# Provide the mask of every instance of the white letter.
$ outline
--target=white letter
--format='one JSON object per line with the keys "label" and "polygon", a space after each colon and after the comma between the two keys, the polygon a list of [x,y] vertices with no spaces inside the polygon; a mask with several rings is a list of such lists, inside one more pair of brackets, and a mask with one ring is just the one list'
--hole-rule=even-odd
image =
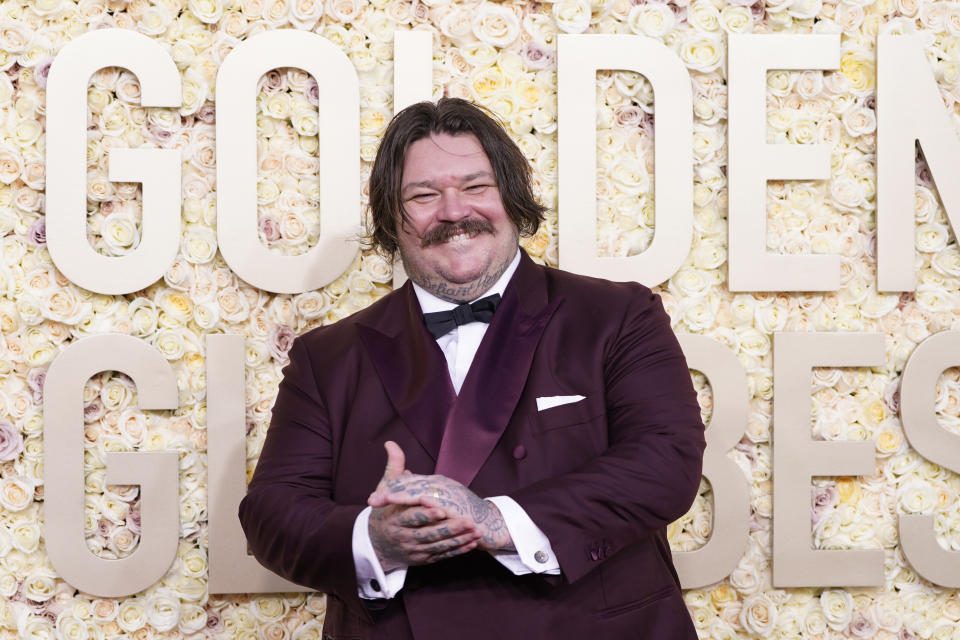
{"label": "white letter", "polygon": [[47,161],[46,218],[47,243],[51,258],[59,270],[73,282],[89,290],[107,294],[122,295],[145,288],[157,280],[175,259],[180,240],[180,151],[145,149],[112,149],[109,161],[109,179],[117,181],[141,182],[143,187],[142,237],[138,247],[126,256],[114,257],[98,254],[87,240],[86,171],[87,87],[92,73],[104,67],[122,66],[131,70],[140,80],[142,107],[179,107],[181,100],[181,79],[174,62],[159,44],[144,35],[120,28],[88,32],[68,43],[59,53],[50,69],[47,88]]}
{"label": "white letter", "polygon": [[[934,408],[936,381],[946,368],[960,364],[960,331],[946,331],[930,336],[915,348],[903,371],[900,397],[902,426],[910,444],[915,450],[929,460],[956,473],[960,473],[960,446],[955,435],[948,432],[939,425]],[[936,540],[933,527],[934,517],[930,515],[899,515],[900,540],[904,555],[918,573],[932,582],[950,589],[960,588],[960,553],[947,551]]]}
{"label": "white letter", "polygon": [[[670,278],[682,264],[691,247],[693,215],[692,128],[692,95],[689,75],[677,55],[657,40],[633,35],[564,35],[559,35],[558,56],[559,254],[560,268],[570,271],[620,281],[637,281],[653,287]],[[655,184],[656,210],[654,239],[647,250],[635,256],[599,258],[596,249],[596,71],[607,69],[623,69],[642,73],[652,84],[656,98],[655,143]]]}
{"label": "white letter", "polygon": [[[329,41],[313,33],[287,29],[259,33],[238,45],[223,61],[217,76],[216,101],[218,110],[216,127],[218,244],[223,257],[237,275],[253,286],[274,293],[301,293],[325,286],[341,275],[350,265],[359,250],[354,238],[361,230],[359,170],[359,86],[356,72],[345,54]],[[316,79],[320,88],[319,127],[321,238],[314,248],[302,255],[286,256],[273,252],[259,240],[257,218],[257,153],[256,134],[257,82],[265,72],[288,65],[304,69]]]}
{"label": "white letter", "polygon": [[960,157],[960,144],[925,55],[923,36],[879,35],[878,40],[878,83],[877,114],[878,118],[877,159],[877,230],[878,290],[883,291],[911,291],[915,289],[914,259],[915,234],[914,227],[915,203],[915,142],[920,141],[931,174],[940,178],[935,183],[955,236],[960,228],[960,185],[955,176]]}
{"label": "white letter", "polygon": [[713,399],[713,412],[706,434],[707,445],[704,457],[703,474],[710,482],[713,490],[714,506],[713,528],[709,539],[705,545],[692,552],[673,552],[674,561],[683,589],[702,587],[718,582],[733,572],[747,548],[749,531],[749,488],[747,480],[739,466],[725,454],[741,440],[747,419],[748,395],[746,375],[742,366],[732,351],[714,339],[696,335],[678,336],[690,368],[702,372],[710,382]]}
{"label": "white letter", "polygon": [[834,69],[840,64],[840,35],[730,35],[729,39],[728,66],[729,112],[728,128],[729,212],[728,240],[729,248],[729,290],[734,291],[830,291],[840,288],[840,258],[834,255],[774,255],[766,253],[766,184],[770,179],[829,179],[831,149],[826,145],[766,144],[766,74],[769,69]]}
{"label": "white letter", "polygon": [[178,388],[172,368],[158,351],[146,343],[130,336],[112,334],[88,337],[73,343],[61,352],[49,368],[44,387],[44,459],[46,493],[44,509],[46,550],[51,563],[62,578],[75,588],[100,597],[120,597],[131,595],[152,585],[164,575],[175,558],[179,540],[178,455],[172,451],[125,453],[111,452],[106,454],[106,484],[140,484],[142,510],[142,531],[139,546],[128,558],[111,560],[96,557],[86,545],[84,531],[83,386],[91,376],[102,371],[117,370],[129,375],[137,385],[140,409],[175,409],[178,405]]}
{"label": "white letter", "polygon": [[811,543],[811,478],[815,476],[856,475],[872,475],[875,471],[874,443],[870,442],[825,442],[811,440],[811,368],[819,366],[881,366],[884,362],[884,338],[883,334],[825,333],[775,333],[774,337],[773,482],[773,585],[779,587],[857,586],[880,586],[884,584],[884,553],[881,549],[861,550],[813,550]]}
{"label": "white letter", "polygon": [[310,591],[310,589],[287,581],[266,569],[247,553],[247,543],[238,518],[238,506],[246,492],[246,448],[244,357],[244,338],[240,335],[209,335],[206,340],[207,368],[208,495],[209,573],[209,592],[214,594],[231,593],[264,593]]}

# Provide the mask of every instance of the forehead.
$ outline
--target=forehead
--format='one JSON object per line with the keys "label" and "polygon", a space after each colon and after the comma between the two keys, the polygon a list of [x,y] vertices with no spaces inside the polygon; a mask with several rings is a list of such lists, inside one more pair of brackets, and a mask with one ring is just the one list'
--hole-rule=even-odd
{"label": "forehead", "polygon": [[479,141],[472,133],[454,135],[439,133],[417,140],[409,146],[405,154],[402,180],[404,183],[429,179],[434,180],[446,177],[454,178],[483,171],[493,174],[490,162]]}

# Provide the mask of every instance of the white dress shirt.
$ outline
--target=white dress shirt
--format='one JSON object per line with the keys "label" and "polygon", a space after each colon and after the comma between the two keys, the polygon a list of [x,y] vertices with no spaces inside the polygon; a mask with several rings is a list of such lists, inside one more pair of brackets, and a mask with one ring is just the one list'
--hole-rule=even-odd
{"label": "white dress shirt", "polygon": [[[517,502],[505,495],[487,498],[500,510],[517,552],[491,552],[494,558],[516,575],[536,573],[560,574],[559,564],[547,538]],[[367,599],[392,598],[403,586],[408,569],[401,568],[385,573],[376,557],[369,535],[368,522],[372,509],[368,507],[358,515],[353,528],[353,553],[360,597]],[[489,324],[481,322],[475,322],[459,326],[436,340],[445,356],[449,373],[455,390],[458,394]],[[458,304],[438,298],[414,283],[413,287],[423,313],[452,310]],[[497,282],[479,297],[503,293],[519,263],[520,255],[519,249],[513,260]]]}

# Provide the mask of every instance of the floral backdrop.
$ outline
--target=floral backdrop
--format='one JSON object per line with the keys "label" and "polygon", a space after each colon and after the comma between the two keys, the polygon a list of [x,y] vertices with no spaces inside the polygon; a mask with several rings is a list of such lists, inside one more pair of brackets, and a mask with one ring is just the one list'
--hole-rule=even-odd
{"label": "floral backdrop", "polygon": [[[684,595],[699,633],[703,638],[960,638],[960,594],[928,583],[914,572],[898,547],[897,513],[933,513],[938,543],[960,552],[960,478],[909,449],[897,413],[902,366],[916,344],[934,332],[959,328],[960,255],[922,156],[916,158],[916,293],[877,294],[875,265],[875,35],[884,30],[925,33],[927,55],[953,121],[960,115],[960,4],[931,0],[648,0],[525,2],[425,0],[4,0],[0,5],[0,352],[0,636],[25,638],[208,637],[319,638],[325,604],[321,594],[223,596],[207,593],[206,445],[204,335],[235,332],[246,336],[248,470],[253,470],[292,335],[351,314],[391,290],[391,265],[374,253],[364,253],[330,286],[300,295],[272,295],[239,281],[217,252],[215,221],[215,79],[220,63],[239,41],[266,29],[294,28],[316,32],[343,48],[361,77],[361,166],[365,181],[380,137],[392,113],[392,38],[396,30],[417,29],[433,33],[433,93],[477,100],[497,114],[533,165],[537,192],[552,212],[538,234],[521,242],[537,262],[557,264],[556,46],[558,33],[635,33],[660,40],[687,64],[694,91],[695,226],[693,247],[683,267],[659,289],[677,332],[708,335],[730,346],[749,375],[750,411],[743,439],[730,453],[752,483],[749,549],[728,579]],[[128,296],[106,296],[84,291],[56,272],[44,243],[44,92],[51,61],[65,43],[87,31],[111,27],[140,31],[165,46],[181,71],[184,91],[181,109],[141,108],[137,78],[120,68],[96,72],[88,89],[88,239],[103,255],[123,255],[137,247],[140,234],[141,187],[106,180],[106,159],[113,147],[153,146],[181,151],[183,233],[178,257],[160,282]],[[89,548],[104,558],[125,557],[137,546],[141,527],[138,487],[104,486],[105,451],[179,450],[181,539],[177,559],[160,583],[122,600],[90,597],[58,579],[44,552],[41,506],[44,494],[41,442],[43,381],[48,364],[72,341],[107,331],[133,335],[159,348],[177,372],[181,408],[170,412],[138,412],[131,380],[110,371],[94,377],[85,388],[86,535]],[[842,289],[828,294],[731,294],[726,287],[726,35],[748,33],[842,33],[842,62],[839,71],[770,72],[767,79],[768,141],[787,144],[833,143],[831,179],[769,183],[767,246],[772,253],[835,253],[842,256]],[[773,331],[871,331],[886,334],[887,368],[816,370],[812,384],[813,438],[874,441],[878,463],[873,476],[816,478],[811,485],[811,537],[816,548],[883,548],[886,554],[884,587],[865,589],[776,589],[771,586],[771,337]],[[319,233],[317,84],[300,69],[277,69],[261,78],[258,107],[260,238],[275,251],[296,255],[313,246]],[[654,102],[651,85],[636,73],[604,71],[597,74],[598,236],[602,255],[634,255],[649,245],[654,227],[652,182]],[[668,529],[674,549],[697,549],[710,535],[712,496],[706,481],[691,511]],[[943,427],[960,435],[960,371],[950,368],[938,380],[935,405]],[[706,420],[713,405],[707,380],[693,372]]]}

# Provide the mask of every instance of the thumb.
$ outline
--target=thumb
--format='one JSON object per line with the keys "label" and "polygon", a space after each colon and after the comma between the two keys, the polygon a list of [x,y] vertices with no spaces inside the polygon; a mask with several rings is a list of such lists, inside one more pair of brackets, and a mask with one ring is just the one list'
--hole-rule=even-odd
{"label": "thumb", "polygon": [[392,441],[387,441],[384,445],[387,455],[387,461],[384,476],[384,480],[392,480],[402,475],[405,469],[405,456],[403,451],[398,444]]}

